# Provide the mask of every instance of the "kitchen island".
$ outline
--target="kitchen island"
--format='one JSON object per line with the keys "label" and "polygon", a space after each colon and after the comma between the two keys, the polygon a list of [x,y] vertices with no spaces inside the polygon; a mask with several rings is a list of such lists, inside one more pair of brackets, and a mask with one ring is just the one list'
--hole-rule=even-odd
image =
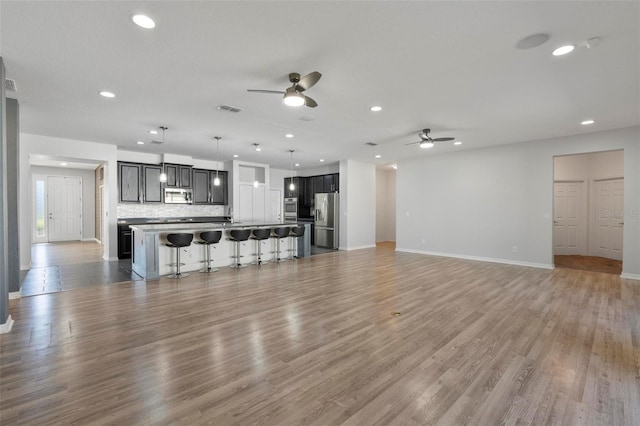
{"label": "kitchen island", "polygon": [[[169,266],[176,263],[176,249],[166,246],[167,241],[166,236],[170,233],[193,233],[194,241],[190,246],[181,248],[181,272],[189,272],[201,270],[206,264],[206,245],[195,244],[201,231],[222,230],[222,237],[219,243],[211,246],[212,267],[219,268],[228,267],[233,263],[231,258],[234,253],[234,243],[229,240],[229,230],[236,229],[275,228],[282,226],[297,226],[298,222],[226,222],[192,223],[151,223],[130,225],[132,232],[132,270],[146,280],[152,280],[171,273],[175,271],[175,266]],[[255,261],[257,253],[255,240],[250,240],[240,243],[241,263],[246,264]],[[262,260],[267,261],[275,259],[277,238],[270,238],[261,242],[262,246]],[[308,256],[311,230],[309,224],[300,224],[305,226],[305,236],[300,238],[297,247],[299,257]],[[293,238],[283,238],[281,242],[281,257],[289,257],[294,246]]]}

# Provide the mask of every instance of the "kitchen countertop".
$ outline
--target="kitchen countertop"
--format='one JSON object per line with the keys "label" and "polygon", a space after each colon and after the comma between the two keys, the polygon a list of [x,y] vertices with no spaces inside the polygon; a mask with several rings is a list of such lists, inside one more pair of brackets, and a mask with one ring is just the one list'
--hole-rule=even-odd
{"label": "kitchen countertop", "polygon": [[230,222],[230,217],[226,216],[214,216],[212,217],[185,217],[163,218],[118,218],[118,225],[147,224],[168,224],[191,223],[209,223]]}
{"label": "kitchen countertop", "polygon": [[198,231],[203,230],[221,229],[225,230],[230,229],[237,229],[246,228],[288,226],[296,225],[299,222],[295,221],[280,223],[282,222],[256,222],[247,221],[243,222],[216,222],[200,223],[192,222],[170,223],[154,223],[132,224],[129,227],[146,232],[190,231]]}

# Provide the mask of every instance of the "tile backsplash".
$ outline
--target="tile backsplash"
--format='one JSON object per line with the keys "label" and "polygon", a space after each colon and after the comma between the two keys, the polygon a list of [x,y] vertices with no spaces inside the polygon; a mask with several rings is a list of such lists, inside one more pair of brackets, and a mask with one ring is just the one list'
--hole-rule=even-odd
{"label": "tile backsplash", "polygon": [[118,204],[117,209],[117,218],[147,218],[176,217],[192,217],[215,216],[224,216],[226,211],[225,206],[217,205],[191,205],[169,204]]}

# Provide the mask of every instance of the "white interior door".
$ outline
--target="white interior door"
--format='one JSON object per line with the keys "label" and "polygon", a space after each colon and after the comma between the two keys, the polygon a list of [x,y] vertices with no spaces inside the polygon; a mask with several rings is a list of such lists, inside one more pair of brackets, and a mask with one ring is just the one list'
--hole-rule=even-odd
{"label": "white interior door", "polygon": [[49,241],[62,241],[81,240],[82,236],[82,224],[81,208],[82,204],[81,195],[82,181],[80,177],[72,177],[50,176],[47,183],[48,191],[47,201],[48,211],[48,229]]}
{"label": "white interior door", "polygon": [[598,256],[616,260],[622,260],[623,233],[624,217],[624,181],[621,177],[620,179],[600,180],[595,182],[595,214],[596,218],[595,241],[595,247],[594,254]]}
{"label": "white interior door", "polygon": [[554,243],[554,255],[587,255],[586,206],[584,194],[584,181],[577,181],[575,182],[554,182],[554,231],[553,235]]}
{"label": "white interior door", "polygon": [[270,207],[268,220],[275,222],[280,222],[282,218],[283,198],[282,191],[279,189],[270,189],[269,194],[269,203]]}

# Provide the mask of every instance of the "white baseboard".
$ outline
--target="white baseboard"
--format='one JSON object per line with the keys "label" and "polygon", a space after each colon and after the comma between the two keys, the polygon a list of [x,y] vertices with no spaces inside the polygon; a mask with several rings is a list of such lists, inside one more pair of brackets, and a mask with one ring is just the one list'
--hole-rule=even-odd
{"label": "white baseboard", "polygon": [[32,266],[32,264],[30,261],[29,264],[25,265],[21,265],[20,268],[21,272],[22,271],[30,270]]}
{"label": "white baseboard", "polygon": [[21,297],[21,289],[15,292],[9,292],[8,295],[9,300],[16,299],[20,299]]}
{"label": "white baseboard", "polygon": [[14,321],[11,316],[12,315],[9,315],[6,322],[2,324],[0,324],[0,334],[9,333],[13,327]]}
{"label": "white baseboard", "polygon": [[620,276],[621,278],[635,280],[640,280],[640,274],[633,274],[625,273],[623,272]]}
{"label": "white baseboard", "polygon": [[94,238],[84,238],[80,241],[87,242],[95,242],[100,243],[100,241],[98,239]]}
{"label": "white baseboard", "polygon": [[400,248],[396,248],[396,251],[405,252],[435,256],[444,257],[456,258],[468,260],[497,263],[519,266],[531,267],[545,269],[553,269],[553,264],[546,264],[522,261],[506,259],[472,256],[448,253],[443,253],[410,249]]}
{"label": "white baseboard", "polygon": [[363,249],[370,248],[376,248],[376,245],[374,244],[372,245],[367,245],[352,247],[343,248],[341,247],[338,249],[343,250],[347,250],[347,251]]}
{"label": "white baseboard", "polygon": [[117,256],[115,257],[110,257],[106,260],[111,261],[117,261],[119,260]]}

